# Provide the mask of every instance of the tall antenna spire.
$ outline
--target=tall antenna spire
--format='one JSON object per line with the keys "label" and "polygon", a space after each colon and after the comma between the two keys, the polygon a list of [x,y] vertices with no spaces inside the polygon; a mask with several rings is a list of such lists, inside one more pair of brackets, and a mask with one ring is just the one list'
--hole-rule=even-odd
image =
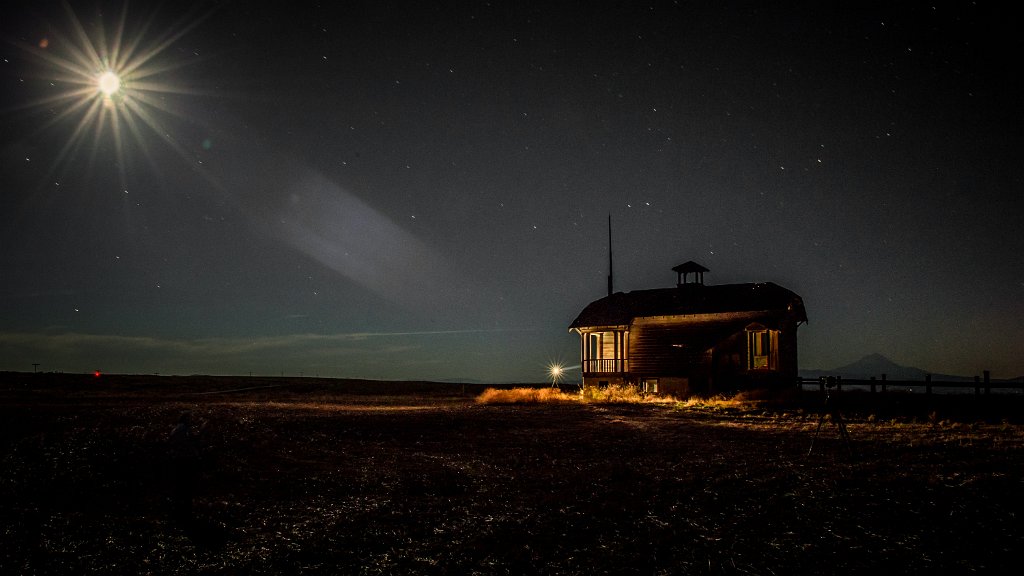
{"label": "tall antenna spire", "polygon": [[607,284],[608,296],[613,295],[613,276],[612,253],[612,239],[611,216],[609,212],[608,219],[608,252],[609,264]]}

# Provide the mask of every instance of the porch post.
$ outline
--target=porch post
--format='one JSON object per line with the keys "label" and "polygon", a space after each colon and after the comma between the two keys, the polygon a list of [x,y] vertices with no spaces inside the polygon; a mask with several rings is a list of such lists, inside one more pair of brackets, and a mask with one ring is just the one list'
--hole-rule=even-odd
{"label": "porch post", "polygon": [[622,354],[623,334],[621,330],[615,331],[616,337],[616,345],[615,368],[616,372],[622,372]]}
{"label": "porch post", "polygon": [[589,371],[588,359],[587,355],[588,343],[590,337],[589,333],[580,332],[580,343],[581,349],[580,354],[582,369],[581,367],[581,372],[585,374]]}

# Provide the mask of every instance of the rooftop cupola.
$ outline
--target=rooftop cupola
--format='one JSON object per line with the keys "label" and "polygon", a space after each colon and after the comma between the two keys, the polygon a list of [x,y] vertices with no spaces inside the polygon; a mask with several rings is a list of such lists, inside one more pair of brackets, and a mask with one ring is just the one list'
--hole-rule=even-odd
{"label": "rooftop cupola", "polygon": [[[677,286],[681,288],[685,285],[704,285],[703,273],[710,271],[708,269],[692,261],[688,261],[671,269],[677,273]],[[693,275],[692,281],[688,281],[688,275],[692,273]]]}

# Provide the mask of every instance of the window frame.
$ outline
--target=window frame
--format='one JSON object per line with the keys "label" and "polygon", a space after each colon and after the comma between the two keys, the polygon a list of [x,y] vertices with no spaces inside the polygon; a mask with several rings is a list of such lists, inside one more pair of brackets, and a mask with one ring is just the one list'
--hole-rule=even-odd
{"label": "window frame", "polygon": [[745,328],[746,338],[746,367],[749,372],[770,372],[779,370],[778,345],[780,331],[770,329],[760,325],[752,325]]}

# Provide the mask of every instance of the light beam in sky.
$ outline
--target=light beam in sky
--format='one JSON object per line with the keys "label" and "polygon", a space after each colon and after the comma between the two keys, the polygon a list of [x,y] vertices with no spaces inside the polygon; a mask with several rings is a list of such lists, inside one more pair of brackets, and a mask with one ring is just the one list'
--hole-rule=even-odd
{"label": "light beam in sky", "polygon": [[187,161],[193,157],[170,137],[163,118],[169,115],[185,118],[167,104],[163,96],[170,94],[192,94],[196,93],[159,80],[161,74],[185,63],[161,62],[161,54],[207,17],[185,19],[149,40],[147,36],[153,18],[127,38],[127,5],[122,9],[112,36],[108,38],[102,20],[97,23],[91,36],[70,6],[65,5],[71,35],[56,31],[34,44],[16,43],[23,49],[41,60],[46,69],[40,72],[40,77],[48,79],[56,91],[23,106],[22,110],[43,109],[51,116],[39,129],[44,130],[63,122],[72,121],[74,125],[66,141],[53,159],[48,177],[72,161],[88,137],[92,133],[92,162],[98,144],[105,138],[112,138],[121,184],[125,184],[125,131],[129,132],[150,163],[155,167],[143,125]]}

